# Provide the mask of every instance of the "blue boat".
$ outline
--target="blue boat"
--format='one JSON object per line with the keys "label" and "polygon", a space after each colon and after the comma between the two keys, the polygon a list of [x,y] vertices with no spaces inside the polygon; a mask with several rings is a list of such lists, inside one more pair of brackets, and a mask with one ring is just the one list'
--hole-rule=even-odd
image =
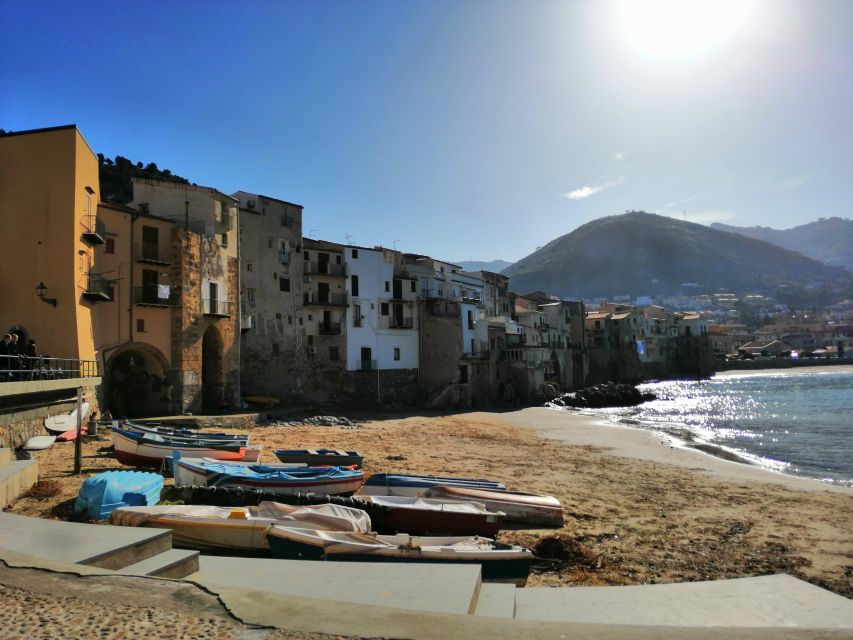
{"label": "blue boat", "polygon": [[82,485],[75,503],[74,511],[94,520],[106,519],[116,508],[128,506],[150,506],[158,503],[163,485],[163,477],[158,474],[138,471],[108,471],[89,478]]}
{"label": "blue boat", "polygon": [[339,467],[273,467],[262,465],[243,465],[211,462],[173,455],[173,470],[176,486],[236,487],[263,491],[276,494],[289,495],[300,493],[320,493],[328,495],[349,495],[355,492],[362,484],[364,477],[363,471]]}
{"label": "blue boat", "polygon": [[348,466],[352,465],[363,466],[363,454],[353,450],[348,451],[328,449],[279,449],[272,451],[282,463],[303,463],[309,466]]}
{"label": "blue boat", "polygon": [[364,484],[359,493],[365,495],[415,497],[421,497],[430,489],[436,487],[460,487],[493,491],[507,491],[506,486],[502,483],[494,480],[468,478],[379,473],[372,475]]}

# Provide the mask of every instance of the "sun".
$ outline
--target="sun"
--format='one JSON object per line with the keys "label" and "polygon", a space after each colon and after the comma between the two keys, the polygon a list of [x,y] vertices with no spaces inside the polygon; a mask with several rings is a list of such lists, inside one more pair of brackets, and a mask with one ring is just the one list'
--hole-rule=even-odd
{"label": "sun", "polygon": [[620,38],[636,52],[657,61],[682,62],[702,57],[743,34],[755,21],[755,4],[753,0],[625,0],[614,5],[616,23]]}

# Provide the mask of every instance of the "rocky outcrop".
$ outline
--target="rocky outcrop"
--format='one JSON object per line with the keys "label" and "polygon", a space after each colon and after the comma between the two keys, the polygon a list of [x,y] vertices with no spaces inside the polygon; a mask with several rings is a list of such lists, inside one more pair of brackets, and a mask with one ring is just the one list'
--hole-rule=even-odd
{"label": "rocky outcrop", "polygon": [[604,384],[595,385],[576,392],[564,394],[548,402],[544,406],[555,407],[596,408],[631,406],[639,405],[646,401],[655,399],[654,394],[643,394],[635,386],[628,384],[617,384],[609,382]]}

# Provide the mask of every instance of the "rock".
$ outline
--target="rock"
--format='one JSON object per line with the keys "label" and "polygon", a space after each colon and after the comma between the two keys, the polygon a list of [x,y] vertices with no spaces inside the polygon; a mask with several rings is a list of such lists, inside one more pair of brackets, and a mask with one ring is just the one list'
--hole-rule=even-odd
{"label": "rock", "polygon": [[583,389],[577,392],[564,394],[546,406],[554,406],[557,400],[564,406],[579,408],[592,408],[636,406],[650,399],[655,399],[654,394],[641,394],[635,386],[628,384],[617,384],[608,382]]}

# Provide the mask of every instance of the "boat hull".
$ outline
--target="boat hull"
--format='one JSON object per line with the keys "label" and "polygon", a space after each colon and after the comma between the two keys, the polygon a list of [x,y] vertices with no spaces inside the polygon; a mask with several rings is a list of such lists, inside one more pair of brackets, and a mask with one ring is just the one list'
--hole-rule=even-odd
{"label": "boat hull", "polygon": [[303,463],[309,466],[345,466],[356,465],[361,467],[363,463],[363,455],[355,451],[347,452],[343,451],[321,450],[316,451],[306,450],[274,450],[273,452],[281,463]]}
{"label": "boat hull", "polygon": [[427,491],[426,496],[431,498],[457,500],[470,500],[482,503],[490,510],[505,512],[507,522],[549,527],[563,527],[563,514],[561,505],[557,499],[551,496],[513,492],[490,491],[461,487],[440,486],[432,488]]}
{"label": "boat hull", "polygon": [[399,474],[375,474],[366,481],[360,491],[361,495],[411,497],[424,497],[428,490],[437,486],[456,486],[497,491],[505,491],[506,487],[502,483],[488,480],[434,476],[418,476]]}
{"label": "boat hull", "polygon": [[235,447],[215,448],[211,446],[190,446],[173,443],[163,443],[131,438],[118,431],[114,430],[112,435],[115,451],[115,457],[120,463],[131,466],[149,466],[160,467],[167,456],[171,456],[174,451],[179,451],[182,457],[199,458],[212,458],[224,461],[244,461],[248,451],[257,456],[258,450],[254,448],[233,446]]}
{"label": "boat hull", "polygon": [[[489,512],[482,508],[465,511],[457,506],[466,503],[450,502],[446,503],[448,509],[419,507],[419,503],[431,503],[438,505],[441,501],[416,499],[410,504],[404,502],[394,503],[395,498],[387,498],[371,496],[355,496],[355,501],[365,500],[368,505],[374,504],[381,508],[371,510],[374,529],[380,533],[405,533],[417,535],[469,536],[476,535],[492,538],[502,529],[505,517],[503,513]],[[401,498],[400,501],[412,499]],[[374,503],[373,498],[378,498]]]}

